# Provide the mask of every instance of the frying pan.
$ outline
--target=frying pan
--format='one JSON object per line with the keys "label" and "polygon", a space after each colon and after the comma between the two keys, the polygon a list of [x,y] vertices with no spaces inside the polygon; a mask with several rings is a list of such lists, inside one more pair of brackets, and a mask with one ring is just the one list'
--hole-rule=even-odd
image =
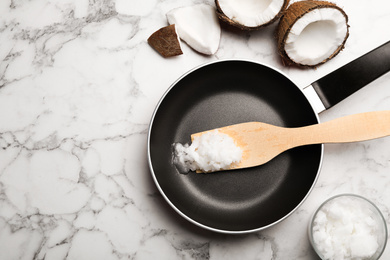
{"label": "frying pan", "polygon": [[250,121],[258,121],[286,127],[297,127],[319,123],[318,112],[329,108],[383,74],[390,70],[390,41],[374,50],[320,79],[309,86],[302,91],[283,73],[266,65],[246,60],[225,60],[208,63],[189,71],[175,82],[162,97],[155,110],[150,123],[148,137],[148,159],[152,176],[157,187],[169,205],[188,221],[207,229],[223,233],[242,234],[261,230],[278,223],[293,213],[304,201],[316,183],[322,163],[323,145],[313,145],[295,148],[285,152],[266,164],[256,167],[231,171],[225,171],[207,174],[199,174],[192,172],[185,174],[179,173],[172,161],[173,143],[190,143],[190,134],[228,125]]}

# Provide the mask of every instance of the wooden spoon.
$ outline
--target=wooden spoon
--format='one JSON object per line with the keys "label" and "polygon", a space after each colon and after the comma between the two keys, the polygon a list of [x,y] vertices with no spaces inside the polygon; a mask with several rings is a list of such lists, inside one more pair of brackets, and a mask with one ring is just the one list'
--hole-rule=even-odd
{"label": "wooden spoon", "polygon": [[383,137],[390,135],[390,110],[388,111],[381,111],[361,113],[347,116],[326,122],[318,124],[294,128],[286,128],[258,122],[250,122],[232,125],[199,133],[192,134],[191,139],[207,132],[217,130],[222,133],[226,134],[233,138],[238,146],[242,149],[243,155],[239,164],[231,165],[229,169],[237,169],[251,167],[261,165],[269,161],[281,153],[289,149],[300,146],[312,144],[329,143],[341,143],[363,141]]}

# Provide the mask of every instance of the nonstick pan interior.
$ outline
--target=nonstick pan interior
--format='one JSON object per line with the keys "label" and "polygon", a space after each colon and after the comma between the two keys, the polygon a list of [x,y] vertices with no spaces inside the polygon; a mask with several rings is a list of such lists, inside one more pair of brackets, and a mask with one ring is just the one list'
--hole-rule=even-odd
{"label": "nonstick pan interior", "polygon": [[285,76],[271,68],[254,62],[238,60],[225,60],[211,63],[200,67],[188,73],[174,83],[161,100],[152,118],[148,139],[148,153],[151,172],[157,186],[168,203],[180,214],[195,224],[215,231],[231,233],[244,233],[263,229],[280,221],[292,213],[304,200],[314,186],[322,160],[322,144],[295,148],[280,155],[265,165],[246,169],[203,174],[194,173],[180,174],[172,163],[172,143],[190,143],[190,134],[241,122],[258,121],[288,127],[296,127],[318,123],[318,117],[299,88]]}

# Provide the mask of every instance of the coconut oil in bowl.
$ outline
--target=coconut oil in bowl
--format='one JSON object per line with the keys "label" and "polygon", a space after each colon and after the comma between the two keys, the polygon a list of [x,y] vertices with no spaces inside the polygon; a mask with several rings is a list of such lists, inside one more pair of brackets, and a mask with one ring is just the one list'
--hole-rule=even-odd
{"label": "coconut oil in bowl", "polygon": [[332,260],[340,259],[349,260],[377,260],[382,255],[387,243],[387,226],[384,217],[378,208],[370,201],[360,196],[352,194],[342,194],[333,197],[327,200],[317,209],[312,218],[309,225],[309,235],[310,241],[314,249],[321,259]]}

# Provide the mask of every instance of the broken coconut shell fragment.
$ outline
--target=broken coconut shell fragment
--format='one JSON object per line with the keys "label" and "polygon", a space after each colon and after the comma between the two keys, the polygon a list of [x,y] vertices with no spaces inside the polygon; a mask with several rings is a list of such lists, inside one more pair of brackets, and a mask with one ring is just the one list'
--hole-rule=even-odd
{"label": "broken coconut shell fragment", "polygon": [[222,21],[230,25],[238,28],[242,30],[256,30],[273,23],[279,19],[288,5],[289,0],[249,0],[244,1],[240,0],[215,0],[217,11],[218,18]]}
{"label": "broken coconut shell fragment", "polygon": [[324,63],[336,56],[344,47],[349,34],[348,16],[342,9],[333,3],[325,1],[302,1],[296,2],[289,6],[280,20],[277,30],[278,51],[285,65],[295,65],[307,67],[315,67]]}
{"label": "broken coconut shell fragment", "polygon": [[216,53],[219,47],[221,35],[221,29],[215,8],[216,7],[205,4],[198,4],[178,8],[171,10],[166,14],[169,24],[175,24],[180,38],[187,43],[190,47],[199,52],[206,55],[212,55]]}
{"label": "broken coconut shell fragment", "polygon": [[176,31],[175,25],[174,24],[162,28],[155,32],[148,38],[148,42],[150,46],[151,46],[164,57],[170,57],[179,55],[183,54],[180,43],[179,37]]}

